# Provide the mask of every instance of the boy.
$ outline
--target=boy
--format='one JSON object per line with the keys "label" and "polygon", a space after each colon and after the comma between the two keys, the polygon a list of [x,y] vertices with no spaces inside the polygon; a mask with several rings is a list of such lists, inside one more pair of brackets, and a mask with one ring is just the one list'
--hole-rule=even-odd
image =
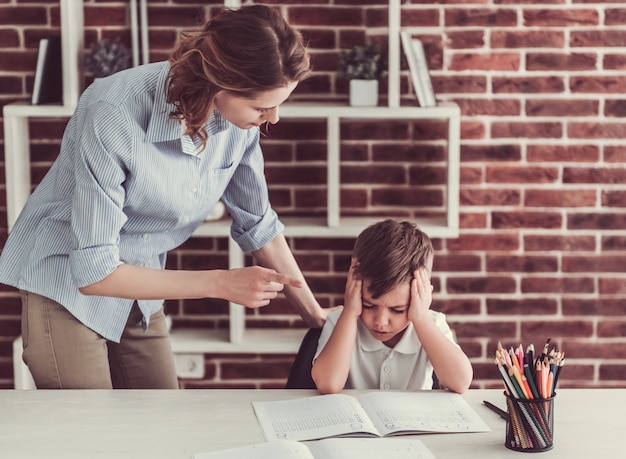
{"label": "boy", "polygon": [[432,301],[432,287],[430,280],[434,252],[430,238],[412,223],[388,219],[366,228],[356,239],[346,285],[343,309],[336,310],[329,315],[322,331],[312,369],[312,377],[320,393],[337,393],[344,389],[424,390],[432,388],[432,374],[434,370],[442,385],[455,392],[462,393],[468,389],[473,375],[471,363],[457,344],[443,314],[429,309]]}

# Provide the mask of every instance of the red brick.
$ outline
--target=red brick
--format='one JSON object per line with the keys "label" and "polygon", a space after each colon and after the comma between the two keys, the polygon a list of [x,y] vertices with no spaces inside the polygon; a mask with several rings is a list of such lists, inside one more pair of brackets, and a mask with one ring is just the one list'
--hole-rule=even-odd
{"label": "red brick", "polygon": [[480,189],[462,188],[460,192],[460,202],[462,206],[503,206],[520,205],[520,191],[516,189]]}
{"label": "red brick", "polygon": [[599,294],[626,294],[626,283],[623,278],[603,278],[599,279]]}
{"label": "red brick", "polygon": [[622,321],[605,321],[601,320],[598,324],[598,333],[597,331],[599,337],[618,338],[623,338],[626,334],[626,322]]}
{"label": "red brick", "polygon": [[[446,161],[447,151],[442,145],[424,144],[413,142],[409,144],[386,144],[378,143],[372,145],[372,161],[377,162],[385,162],[393,158],[394,161],[402,162],[421,163]],[[353,144],[342,146],[342,160],[357,160],[360,158],[350,158],[345,152],[358,147]],[[361,160],[367,159],[367,152],[359,151],[359,155]]]}
{"label": "red brick", "polygon": [[519,315],[523,316],[536,315],[553,315],[557,313],[557,303],[555,299],[549,298],[531,298],[527,297],[504,299],[506,298],[491,298],[487,297],[486,304],[486,310],[489,315],[500,316],[504,315],[509,316],[514,316]]}
{"label": "red brick", "polygon": [[440,76],[433,80],[433,87],[436,94],[452,94],[461,93],[465,94],[470,93],[486,93],[487,81],[485,76],[480,75],[470,76],[456,75],[454,76]]}
{"label": "red brick", "polygon": [[438,190],[430,190],[426,189],[422,190],[414,188],[400,188],[395,186],[392,188],[376,188],[371,191],[371,204],[374,206],[407,206],[411,207],[418,206],[441,206],[445,203],[442,191]]}
{"label": "red brick", "polygon": [[595,237],[591,236],[565,236],[557,235],[553,236],[549,235],[525,235],[523,240],[525,251],[539,251],[543,252],[548,251],[596,251],[596,246]]}
{"label": "red brick", "polygon": [[620,100],[607,100],[605,103],[605,108],[604,112],[605,116],[612,117],[626,117],[626,100],[622,99]]}
{"label": "red brick", "polygon": [[623,54],[607,53],[603,56],[602,65],[603,70],[622,70],[626,69],[626,55]]}
{"label": "red brick", "polygon": [[534,189],[529,189],[525,191],[524,204],[525,207],[586,207],[595,206],[596,202],[596,190],[556,190]]}
{"label": "red brick", "polygon": [[570,34],[570,47],[597,47],[620,46],[626,41],[626,31],[618,30],[573,30]]}
{"label": "red brick", "polygon": [[621,139],[626,138],[626,123],[613,123],[609,122],[605,123],[601,122],[591,122],[587,123],[579,122],[572,122],[568,124],[567,134],[569,138],[598,139],[596,138],[609,139]]}
{"label": "red brick", "polygon": [[549,277],[542,276],[540,277],[533,277],[523,278],[521,282],[521,289],[522,293],[595,293],[594,279],[590,278],[571,278]]}
{"label": "red brick", "polygon": [[498,255],[487,255],[486,260],[486,268],[487,272],[496,272],[500,273],[507,272],[522,272],[526,273],[545,272],[556,272],[558,269],[558,259],[554,256],[542,256],[526,255],[522,256],[508,255],[504,256]]}
{"label": "red brick", "polygon": [[521,211],[517,212],[492,212],[492,228],[497,229],[526,228],[533,228],[556,229],[561,227],[563,218],[561,214],[557,212],[536,212]]}
{"label": "red brick", "polygon": [[591,26],[599,24],[599,16],[597,11],[593,9],[574,9],[566,8],[544,9],[539,8],[533,9],[528,8],[523,13],[525,27],[537,27],[541,26],[548,27],[572,27]]}
{"label": "red brick", "polygon": [[610,236],[603,236],[601,244],[603,252],[608,251],[621,251],[626,249],[626,237],[621,235],[612,235]]}
{"label": "red brick", "polygon": [[562,53],[534,53],[532,52],[527,54],[526,61],[526,69],[532,71],[568,71],[595,70],[598,56],[594,53],[572,53],[568,54]]}
{"label": "red brick", "polygon": [[570,79],[570,90],[574,93],[612,93],[623,94],[626,90],[626,77],[618,76],[577,76],[573,75]]}
{"label": "red brick", "polygon": [[605,22],[604,20],[605,25],[622,25],[626,24],[626,8],[607,8],[605,11]]}
{"label": "red brick", "polygon": [[455,333],[458,339],[462,339],[476,337],[497,336],[503,339],[507,337],[511,337],[516,335],[517,326],[515,321],[488,321],[490,322],[481,321],[473,322],[467,321],[455,323]]}
{"label": "red brick", "polygon": [[461,148],[461,159],[463,163],[470,161],[478,161],[482,162],[489,161],[519,161],[522,156],[520,146],[516,145],[504,144],[506,145],[463,145]]}
{"label": "red brick", "polygon": [[476,299],[464,299],[442,298],[438,295],[435,295],[433,302],[432,309],[448,315],[479,315],[481,310],[480,301]]}
{"label": "red brick", "polygon": [[459,224],[460,228],[467,229],[471,228],[476,229],[487,229],[487,217],[485,213],[477,213],[462,212],[459,217]]}
{"label": "red brick", "polygon": [[622,184],[626,183],[626,170],[613,168],[596,168],[574,167],[565,167],[563,171],[563,183],[618,184]]}
{"label": "red brick", "polygon": [[605,161],[611,163],[615,163],[626,162],[626,147],[620,146],[614,146],[608,145],[604,147],[604,157]]}
{"label": "red brick", "polygon": [[[547,321],[543,320],[539,321],[534,321],[530,320],[522,322],[522,336],[537,336],[562,337],[589,337],[593,335],[594,325],[592,321],[578,320]],[[569,355],[569,348],[565,353]]]}
{"label": "red brick", "polygon": [[563,134],[561,124],[554,122],[494,122],[491,127],[491,138],[561,138]]}
{"label": "red brick", "polygon": [[518,17],[517,12],[512,9],[503,9],[471,8],[465,9],[449,8],[445,10],[444,25],[447,27],[513,27],[517,25]]}
{"label": "red brick", "polygon": [[[407,184],[408,179],[404,166],[387,166],[379,165],[375,168],[364,166],[345,166],[341,167],[340,178],[342,184],[368,183],[371,184]],[[299,177],[293,177],[294,180]]]}
{"label": "red brick", "polygon": [[497,116],[519,116],[521,112],[521,104],[519,100],[509,99],[497,99],[493,100],[477,99],[455,99],[455,101],[459,106],[464,116],[478,116],[482,115]]}
{"label": "red brick", "polygon": [[626,226],[626,215],[614,214],[613,213],[607,214],[582,214],[572,214],[568,216],[567,223],[567,227],[570,229],[590,229],[613,230],[623,230]]}
{"label": "red brick", "polygon": [[465,30],[461,31],[451,31],[447,32],[447,36],[446,49],[464,49],[481,48],[485,45],[484,36],[484,32],[481,30],[477,31],[469,30],[470,31]]}
{"label": "red brick", "polygon": [[529,116],[548,116],[552,117],[557,116],[563,117],[592,116],[597,116],[599,111],[599,102],[596,100],[580,100],[542,99],[537,100],[532,98],[526,101],[526,114]]}
{"label": "red brick", "polygon": [[500,77],[494,76],[492,80],[493,93],[523,93],[527,94],[544,93],[562,93],[565,89],[563,77],[554,76],[546,77]]}
{"label": "red brick", "polygon": [[294,200],[294,204],[297,209],[319,208],[325,211],[327,203],[327,196],[326,189],[312,189],[308,189],[298,190],[294,190],[295,199]]}
{"label": "red brick", "polygon": [[461,234],[458,238],[446,240],[446,246],[449,250],[456,251],[473,250],[486,251],[517,250],[519,247],[519,238],[517,233],[506,234],[498,233],[492,233],[490,234]]}
{"label": "red brick", "polygon": [[[562,262],[562,272],[578,272],[611,273],[622,273],[626,271],[626,255],[614,255],[596,256],[589,255],[585,256],[564,256]],[[624,306],[626,309],[626,302],[624,302]]]}
{"label": "red brick", "polygon": [[578,163],[589,162],[598,162],[600,156],[599,151],[599,147],[595,145],[528,145],[527,150],[526,157],[529,162],[544,162],[548,161],[553,162],[574,162]]}
{"label": "red brick", "polygon": [[405,120],[395,120],[382,123],[378,121],[374,122],[364,121],[350,121],[341,123],[341,135],[342,139],[358,139],[362,141],[379,139],[384,140],[392,139],[397,140],[409,140],[409,128],[410,122]]}
{"label": "red brick", "polygon": [[481,121],[462,121],[461,126],[461,140],[478,139],[484,139],[486,136],[486,131],[485,124]]}
{"label": "red brick", "polygon": [[603,207],[626,207],[626,191],[620,190],[613,191],[602,191],[602,196],[601,198]]}
{"label": "red brick", "polygon": [[473,184],[480,184],[484,181],[482,168],[476,167],[472,167],[462,166],[460,173],[461,179],[460,181],[462,185]]}
{"label": "red brick", "polygon": [[565,348],[566,356],[576,356],[577,359],[597,359],[601,358],[610,359],[626,358],[626,341],[597,343],[585,341],[568,340],[566,350]]}
{"label": "red brick", "polygon": [[519,70],[520,66],[520,55],[517,53],[497,53],[487,54],[465,53],[457,53],[452,55],[452,59],[448,67],[449,70],[463,71],[466,70],[481,70],[504,71],[512,71]]}
{"label": "red brick", "polygon": [[326,167],[310,166],[305,167],[291,166],[280,167],[274,166],[270,168],[266,168],[266,173],[267,181],[272,184],[291,184],[295,185],[310,184],[321,184],[326,183]]}
{"label": "red brick", "polygon": [[44,25],[48,24],[48,15],[45,7],[34,5],[30,5],[28,6],[4,6],[0,7],[0,25],[20,26],[27,25]]}
{"label": "red brick", "polygon": [[511,30],[494,30],[491,34],[491,48],[504,48],[508,49],[521,48],[562,48],[564,45],[564,34],[562,31],[550,30],[511,31]]}
{"label": "red brick", "polygon": [[563,305],[562,307],[564,316],[588,316],[592,317],[597,316],[624,316],[625,299],[615,299],[610,297],[601,299],[594,297],[592,298],[564,298],[562,301]]}
{"label": "red brick", "polygon": [[474,277],[464,277],[448,276],[446,284],[446,288],[447,292],[452,294],[467,293],[479,294],[496,293],[511,293],[515,292],[516,282],[514,278],[506,276]]}
{"label": "red brick", "polygon": [[120,6],[121,7],[99,5],[94,7],[87,5],[84,9],[84,23],[85,27],[106,26],[123,26],[127,25],[127,8]]}
{"label": "red brick", "polygon": [[401,27],[438,27],[440,23],[440,14],[438,9],[427,9],[422,8],[418,9],[403,9],[401,16]]}
{"label": "red brick", "polygon": [[0,29],[0,43],[2,43],[2,48],[12,48],[19,47],[20,43],[20,37],[16,29]]}
{"label": "red brick", "polygon": [[601,363],[599,369],[599,378],[604,381],[611,380],[626,381],[626,365],[612,364]]}
{"label": "red brick", "polygon": [[533,183],[555,183],[559,177],[559,172],[557,168],[533,166],[523,167],[488,166],[486,173],[486,183],[524,183],[528,184]]}
{"label": "red brick", "polygon": [[327,27],[340,26],[365,26],[365,10],[361,8],[349,7],[302,6],[297,8],[292,6],[288,10],[287,20],[294,26],[323,26]]}

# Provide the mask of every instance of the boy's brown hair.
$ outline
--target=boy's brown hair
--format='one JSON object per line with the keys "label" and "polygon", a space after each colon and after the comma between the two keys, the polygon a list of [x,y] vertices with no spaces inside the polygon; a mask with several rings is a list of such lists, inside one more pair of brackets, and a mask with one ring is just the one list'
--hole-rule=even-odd
{"label": "boy's brown hair", "polygon": [[410,222],[388,219],[372,225],[363,230],[357,238],[354,247],[352,256],[357,262],[353,272],[358,278],[369,281],[369,291],[373,298],[378,298],[399,285],[412,279],[416,270],[426,265],[433,256],[434,250],[430,238],[414,224]]}

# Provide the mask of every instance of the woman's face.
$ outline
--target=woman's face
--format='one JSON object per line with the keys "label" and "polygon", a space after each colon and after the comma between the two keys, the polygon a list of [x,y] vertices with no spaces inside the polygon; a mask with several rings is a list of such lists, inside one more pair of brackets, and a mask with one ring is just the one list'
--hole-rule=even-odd
{"label": "woman's face", "polygon": [[275,125],[279,120],[279,107],[290,95],[296,87],[299,82],[291,82],[286,86],[262,92],[252,99],[237,96],[227,91],[221,91],[214,97],[214,105],[226,119],[241,129],[248,129],[260,126],[267,122]]}

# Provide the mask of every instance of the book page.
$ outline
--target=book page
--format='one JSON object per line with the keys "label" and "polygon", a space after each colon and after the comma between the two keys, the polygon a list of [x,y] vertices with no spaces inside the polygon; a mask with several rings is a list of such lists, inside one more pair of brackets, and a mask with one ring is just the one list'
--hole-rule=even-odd
{"label": "book page", "polygon": [[322,459],[343,459],[348,458],[371,459],[393,458],[394,459],[435,459],[435,457],[420,440],[400,438],[333,438],[329,439],[321,440],[306,443],[315,458]]}
{"label": "book page", "polygon": [[197,453],[192,456],[192,459],[248,459],[252,457],[256,459],[315,459],[305,444],[296,442],[286,441],[276,441],[274,442],[262,443],[222,450],[217,451]]}
{"label": "book page", "polygon": [[435,432],[443,433],[456,432],[482,432],[491,430],[465,400],[459,394],[443,391],[405,392],[388,392],[378,391],[364,394],[359,397],[360,402],[382,435]]}
{"label": "book page", "polygon": [[347,436],[379,436],[375,428],[355,398],[344,394],[330,394],[290,400],[276,401],[252,402],[257,418],[267,440],[285,439],[301,441],[310,440],[342,435]]}

